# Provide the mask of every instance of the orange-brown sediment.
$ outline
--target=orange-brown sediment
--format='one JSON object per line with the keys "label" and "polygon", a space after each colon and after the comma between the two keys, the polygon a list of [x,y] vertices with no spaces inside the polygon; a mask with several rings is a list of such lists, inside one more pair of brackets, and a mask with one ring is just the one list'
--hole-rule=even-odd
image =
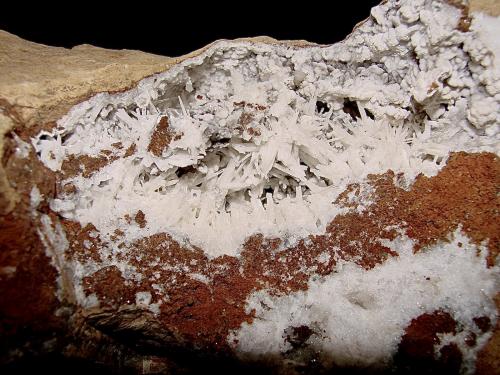
{"label": "orange-brown sediment", "polygon": [[[490,263],[498,255],[498,235],[500,231],[498,216],[499,161],[495,155],[486,153],[477,154],[455,153],[437,176],[429,177],[419,176],[409,191],[394,185],[395,175],[390,171],[382,175],[369,176],[369,182],[372,188],[366,199],[371,202],[361,213],[355,209],[357,205],[347,200],[346,194],[340,196],[337,202],[351,209],[347,213],[334,218],[323,235],[312,236],[289,248],[282,248],[282,239],[268,239],[256,234],[247,240],[239,257],[222,256],[211,260],[198,248],[185,248],[163,232],[137,241],[121,256],[143,275],[142,283],[131,284],[113,276],[113,283],[121,282],[127,292],[150,291],[153,297],[151,303],[157,303],[163,296],[151,284],[163,285],[169,298],[160,305],[159,320],[194,344],[224,346],[228,332],[239,327],[242,322],[252,320],[252,313],[245,312],[245,302],[250,293],[264,288],[277,295],[305,289],[312,274],[326,275],[332,272],[339,259],[349,260],[369,269],[398,254],[380,243],[380,239],[394,239],[397,234],[396,228],[403,230],[415,241],[415,251],[439,241],[446,241],[449,235],[461,225],[464,232],[477,244],[488,241]],[[104,300],[108,289],[98,287],[91,276],[85,286],[88,294],[95,292]],[[444,355],[454,361],[458,358],[453,347],[444,349]],[[358,195],[359,186],[351,185],[348,190]],[[331,255],[321,264],[318,259],[323,254]],[[202,275],[202,281],[192,275]]]}

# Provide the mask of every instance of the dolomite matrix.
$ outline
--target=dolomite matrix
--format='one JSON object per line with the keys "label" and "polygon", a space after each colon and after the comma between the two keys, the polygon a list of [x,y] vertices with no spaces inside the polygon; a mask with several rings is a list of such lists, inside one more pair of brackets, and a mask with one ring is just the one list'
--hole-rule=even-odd
{"label": "dolomite matrix", "polygon": [[[2,343],[2,361],[6,364],[28,355],[57,351],[65,356],[95,358],[110,366],[156,371],[178,365],[172,352],[195,356],[209,352],[238,364],[254,364],[285,373],[347,369],[477,373],[493,371],[498,360],[498,299],[500,103],[500,19],[489,14],[469,12],[468,5],[452,1],[407,1],[381,3],[343,42],[330,46],[262,40],[220,41],[175,62],[159,60],[130,87],[105,84],[83,100],[76,95],[52,105],[65,111],[51,120],[44,103],[36,114],[25,112],[7,99],[0,99],[3,140],[2,178],[6,193],[3,199],[2,240],[6,247],[1,259],[0,286],[9,298],[1,304],[2,330],[13,337],[25,337],[17,327],[28,324],[34,330],[23,350]],[[27,296],[20,305],[18,296],[6,290],[14,288]],[[12,97],[16,85],[8,84],[2,89]],[[48,332],[57,332],[55,338],[38,326],[44,317]]]}

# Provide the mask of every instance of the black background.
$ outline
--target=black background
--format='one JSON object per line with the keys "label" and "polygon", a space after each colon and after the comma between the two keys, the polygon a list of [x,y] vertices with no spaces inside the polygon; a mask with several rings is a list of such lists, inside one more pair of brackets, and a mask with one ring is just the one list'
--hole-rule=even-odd
{"label": "black background", "polygon": [[265,3],[235,1],[221,5],[213,1],[202,3],[179,0],[175,2],[161,2],[157,4],[144,2],[107,4],[104,0],[100,3],[74,2],[61,3],[52,7],[44,3],[38,6],[27,3],[18,4],[20,9],[0,12],[0,28],[34,42],[50,45],[70,48],[85,43],[111,49],[135,49],[168,56],[178,56],[192,51],[218,39],[229,39],[265,35],[280,39],[303,39],[321,44],[329,44],[344,39],[356,24],[369,16],[371,8],[380,2],[376,0],[350,0],[322,2],[304,0],[297,2],[292,0],[283,4],[277,4],[270,0]]}

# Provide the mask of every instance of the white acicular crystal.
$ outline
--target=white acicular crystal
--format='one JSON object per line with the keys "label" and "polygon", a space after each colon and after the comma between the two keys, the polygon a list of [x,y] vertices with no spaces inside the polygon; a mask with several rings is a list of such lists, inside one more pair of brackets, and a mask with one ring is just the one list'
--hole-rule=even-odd
{"label": "white acicular crystal", "polygon": [[[462,12],[443,1],[387,1],[373,10],[372,17],[356,29],[344,42],[328,47],[297,47],[244,42],[219,42],[200,55],[186,60],[166,72],[144,79],[135,89],[119,94],[99,94],[75,107],[52,132],[42,132],[32,140],[40,159],[52,170],[58,171],[69,157],[102,157],[102,152],[112,152],[108,164],[88,175],[69,176],[66,181],[76,187],[76,193],[58,197],[50,206],[66,218],[92,224],[105,236],[118,228],[124,231],[128,242],[162,231],[201,247],[209,256],[235,255],[249,236],[256,233],[288,239],[291,243],[310,234],[323,232],[327,224],[341,211],[333,202],[349,183],[362,181],[370,173],[402,172],[408,182],[419,174],[434,175],[443,166],[451,150],[499,152],[499,121],[498,69],[494,69],[495,37],[500,32],[498,21],[489,20],[479,27],[474,19],[469,33],[456,30]],[[151,152],[150,144],[163,118],[168,122],[168,142],[156,152]],[[134,214],[141,210],[148,224],[131,226],[123,217]],[[123,150],[134,149],[126,157]]]}

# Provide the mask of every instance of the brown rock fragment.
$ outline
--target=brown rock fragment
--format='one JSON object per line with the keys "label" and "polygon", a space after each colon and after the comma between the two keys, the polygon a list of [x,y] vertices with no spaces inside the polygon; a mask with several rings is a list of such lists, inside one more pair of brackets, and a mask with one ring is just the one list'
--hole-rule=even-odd
{"label": "brown rock fragment", "polygon": [[147,223],[146,218],[145,220],[145,215],[142,210],[139,210],[136,214],[135,216],[135,220],[137,224],[138,224],[140,228],[145,228],[145,227]]}
{"label": "brown rock fragment", "polygon": [[173,136],[169,129],[169,123],[168,118],[165,116],[160,119],[160,120],[155,129],[153,133],[147,150],[157,157],[161,156],[164,149],[168,146],[171,141]]}
{"label": "brown rock fragment", "polygon": [[439,344],[438,334],[451,333],[456,333],[456,323],[448,313],[441,311],[437,311],[432,313],[426,313],[412,320],[410,324],[406,329],[405,333],[399,345],[398,352],[396,356],[396,363],[401,370],[405,369],[414,373],[438,373],[444,371],[458,374],[461,364],[462,356],[460,351],[454,343],[446,346],[441,349],[441,357],[437,359],[434,349],[436,344]]}

